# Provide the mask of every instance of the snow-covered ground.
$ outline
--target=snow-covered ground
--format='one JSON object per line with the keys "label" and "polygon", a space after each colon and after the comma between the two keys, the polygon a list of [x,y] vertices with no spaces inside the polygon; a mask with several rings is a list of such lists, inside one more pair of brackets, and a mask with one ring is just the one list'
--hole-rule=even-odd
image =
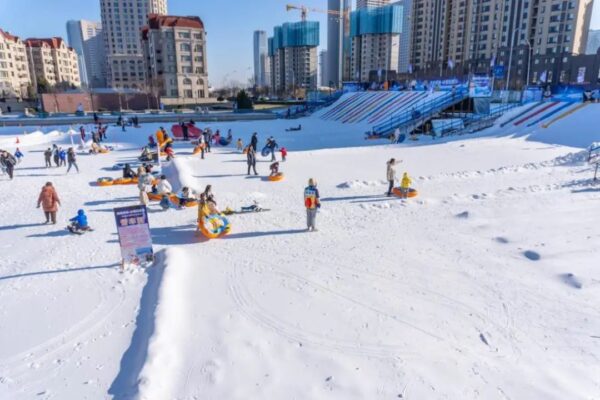
{"label": "snow-covered ground", "polygon": [[[256,130],[262,142],[271,134],[291,151],[282,168],[286,180],[275,183],[246,175],[245,157],[228,148],[216,149],[203,160],[191,154],[190,145],[177,144],[178,159],[164,169],[173,182],[201,189],[211,183],[220,207],[236,208],[257,201],[270,212],[231,216],[232,232],[226,239],[207,241],[194,236],[196,209],[159,211],[157,204],[150,207],[150,223],[158,261],[152,268],[118,273],[119,251],[112,208],[137,203],[136,186],[94,187],[88,184],[101,176],[117,176],[111,165],[134,160],[141,144],[159,125],[149,125],[123,133],[111,127],[108,138],[118,149],[106,155],[79,157],[80,174],[65,175],[65,169],[43,169],[43,142],[31,143],[12,183],[1,177],[2,215],[0,230],[0,399],[400,399],[600,399],[600,279],[598,272],[600,235],[599,188],[592,185],[583,147],[600,138],[592,128],[600,122],[599,106],[591,105],[545,129],[494,127],[475,136],[384,145],[363,140],[364,125],[348,126],[310,118],[292,121],[209,124],[247,139]],[[385,197],[385,163],[391,156],[403,160],[396,170],[410,173],[420,196],[407,201]],[[42,184],[53,181],[62,200],[58,226],[39,225],[44,216],[34,206]],[[302,190],[310,176],[318,180],[323,205],[317,219],[319,232],[305,233]],[[63,226],[79,207],[87,210],[94,233],[70,237]],[[0,130],[3,146],[8,147],[15,131]],[[285,133],[285,128],[300,123],[304,131]],[[257,168],[265,176],[269,163],[265,158]],[[58,135],[50,139],[68,144],[68,135]]]}

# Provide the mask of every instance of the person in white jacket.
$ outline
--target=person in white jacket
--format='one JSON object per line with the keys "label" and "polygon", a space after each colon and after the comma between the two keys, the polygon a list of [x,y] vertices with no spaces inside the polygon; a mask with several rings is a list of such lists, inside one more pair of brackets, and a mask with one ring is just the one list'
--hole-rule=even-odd
{"label": "person in white jacket", "polygon": [[137,171],[138,177],[138,187],[139,191],[140,203],[147,206],[149,204],[149,200],[147,192],[150,191],[153,183],[153,178],[151,174],[147,173],[145,168],[142,166],[140,166]]}
{"label": "person in white jacket", "polygon": [[161,175],[160,180],[157,186],[157,190],[158,194],[168,194],[172,193],[172,188],[171,184],[167,180],[165,175]]}

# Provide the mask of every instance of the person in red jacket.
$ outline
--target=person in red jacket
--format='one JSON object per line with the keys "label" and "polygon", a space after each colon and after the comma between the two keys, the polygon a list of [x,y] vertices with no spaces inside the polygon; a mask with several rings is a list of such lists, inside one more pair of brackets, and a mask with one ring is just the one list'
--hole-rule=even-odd
{"label": "person in red jacket", "polygon": [[283,163],[284,162],[286,161],[287,153],[287,149],[284,147],[283,146],[280,150],[282,158]]}
{"label": "person in red jacket", "polygon": [[40,205],[44,212],[46,220],[45,222],[46,224],[52,221],[52,224],[56,224],[56,214],[58,210],[58,207],[61,203],[56,191],[51,182],[47,182],[42,189],[38,199],[37,207],[40,208]]}

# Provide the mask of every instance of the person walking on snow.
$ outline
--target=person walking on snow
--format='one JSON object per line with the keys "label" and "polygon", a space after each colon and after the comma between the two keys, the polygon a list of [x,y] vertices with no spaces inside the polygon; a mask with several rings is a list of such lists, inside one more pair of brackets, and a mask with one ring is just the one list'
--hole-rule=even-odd
{"label": "person walking on snow", "polygon": [[319,192],[317,188],[317,182],[311,177],[308,182],[308,186],[304,190],[304,202],[307,213],[307,231],[317,231],[316,226],[316,219],[317,211],[320,207],[320,199]]}
{"label": "person walking on snow", "polygon": [[386,165],[387,165],[386,177],[389,184],[387,193],[387,197],[392,196],[392,190],[394,186],[394,183],[396,179],[396,172],[394,168],[396,162],[395,158],[391,158],[387,163]]}
{"label": "person walking on snow", "polygon": [[247,171],[247,175],[251,175],[250,174],[251,167],[253,170],[255,175],[259,175],[258,174],[256,170],[256,154],[255,150],[253,146],[249,146],[248,149],[246,156],[247,156],[247,164],[248,168]]}
{"label": "person walking on snow", "polygon": [[6,151],[5,151],[1,153],[0,158],[0,162],[4,168],[5,168],[8,175],[11,180],[13,179],[14,168],[17,162],[15,157],[8,152]]}
{"label": "person walking on snow", "polygon": [[70,147],[67,152],[67,162],[68,164],[67,173],[69,173],[70,169],[74,166],[77,172],[78,173],[79,173],[79,169],[76,160],[76,156],[73,148],[71,147]]}
{"label": "person walking on snow", "polygon": [[52,224],[56,224],[56,214],[58,210],[58,207],[61,203],[56,191],[51,182],[47,182],[42,189],[40,194],[38,198],[37,207],[38,209],[41,206],[44,212],[46,220],[45,223],[48,224],[52,220]]}
{"label": "person walking on snow", "polygon": [[403,177],[401,181],[401,185],[400,188],[402,196],[401,197],[405,199],[408,198],[408,195],[410,187],[412,183],[412,182],[407,173],[408,172],[404,172]]}
{"label": "person walking on snow", "polygon": [[80,129],[80,134],[82,142],[85,142],[85,139],[86,135],[84,126],[82,126],[84,125],[80,126],[79,131]]}

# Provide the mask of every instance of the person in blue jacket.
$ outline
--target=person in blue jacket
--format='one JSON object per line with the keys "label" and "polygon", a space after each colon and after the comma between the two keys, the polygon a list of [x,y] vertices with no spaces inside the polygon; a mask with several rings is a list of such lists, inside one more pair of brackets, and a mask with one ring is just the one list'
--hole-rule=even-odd
{"label": "person in blue jacket", "polygon": [[71,223],[69,227],[69,230],[77,232],[90,230],[90,228],[88,224],[87,217],[83,209],[79,209],[77,215],[69,220]]}

